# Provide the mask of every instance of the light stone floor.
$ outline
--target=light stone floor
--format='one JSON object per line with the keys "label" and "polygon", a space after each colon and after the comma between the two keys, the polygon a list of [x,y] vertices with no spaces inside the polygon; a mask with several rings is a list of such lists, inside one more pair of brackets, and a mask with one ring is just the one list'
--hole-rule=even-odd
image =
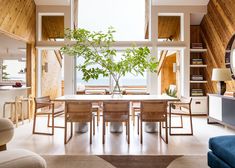
{"label": "light stone floor", "polygon": [[[130,155],[206,155],[208,148],[208,141],[210,137],[218,136],[223,135],[230,135],[235,133],[235,131],[224,127],[220,125],[208,125],[207,122],[206,117],[193,117],[194,132],[194,136],[169,136],[169,144],[165,144],[159,137],[158,133],[144,133],[143,143],[142,146],[139,142],[139,138],[137,134],[136,127],[131,126],[131,136],[130,145],[127,144],[125,132],[117,134],[107,132],[105,145],[102,144],[102,133],[101,126],[96,127],[96,134],[93,138],[93,143],[91,146],[89,143],[89,133],[75,134],[71,140],[67,145],[64,145],[64,129],[55,129],[55,136],[37,135],[32,135],[32,122],[25,121],[25,125],[21,125],[15,129],[15,135],[12,141],[8,145],[8,149],[22,148],[30,150],[35,152],[39,154],[50,155],[76,154],[77,155],[103,155],[107,154]],[[39,120],[39,129],[46,129],[45,127],[46,121],[45,117],[41,117]],[[63,117],[58,122],[63,125]]]}

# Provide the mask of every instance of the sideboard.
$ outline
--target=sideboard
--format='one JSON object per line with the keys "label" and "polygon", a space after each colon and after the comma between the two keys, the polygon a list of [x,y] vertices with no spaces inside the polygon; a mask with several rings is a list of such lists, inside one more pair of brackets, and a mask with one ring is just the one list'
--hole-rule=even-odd
{"label": "sideboard", "polygon": [[208,123],[216,122],[229,127],[235,128],[235,98],[231,96],[226,96],[215,94],[209,94],[208,97]]}

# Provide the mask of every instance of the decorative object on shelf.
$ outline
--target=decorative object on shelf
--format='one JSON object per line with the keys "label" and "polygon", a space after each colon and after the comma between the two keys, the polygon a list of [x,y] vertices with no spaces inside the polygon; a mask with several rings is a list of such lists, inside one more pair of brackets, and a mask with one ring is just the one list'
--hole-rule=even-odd
{"label": "decorative object on shelf", "polygon": [[8,65],[2,65],[2,79],[5,80],[9,79],[8,75],[9,76],[10,75],[6,72],[7,66]]}
{"label": "decorative object on shelf", "polygon": [[11,86],[13,87],[22,87],[22,86],[21,82],[17,82],[13,85]]}
{"label": "decorative object on shelf", "polygon": [[203,65],[203,59],[199,58],[192,58],[192,65]]}
{"label": "decorative object on shelf", "polygon": [[231,73],[229,69],[227,68],[214,68],[212,72],[212,81],[216,81],[218,82],[217,85],[218,94],[221,95],[223,95],[225,93],[226,89],[226,83],[223,81],[227,81],[231,80]]}
{"label": "decorative object on shelf", "polygon": [[176,85],[171,85],[166,89],[165,90],[165,91],[168,96],[175,97],[176,98],[177,96],[177,92]]}
{"label": "decorative object on shelf", "polygon": [[[119,83],[120,78],[124,76],[128,73],[131,73],[135,75],[139,74],[143,75],[146,70],[150,70],[151,72],[155,72],[158,64],[156,57],[150,56],[150,51],[148,47],[134,47],[125,49],[120,60],[115,60],[117,53],[116,49],[111,48],[115,41],[113,35],[115,31],[111,26],[106,33],[100,32],[91,32],[87,30],[83,29],[77,29],[73,30],[69,29],[66,29],[65,36],[67,39],[71,39],[76,41],[76,43],[72,45],[67,45],[61,48],[62,53],[71,56],[83,57],[85,61],[83,64],[79,64],[75,67],[83,72],[83,80],[88,81],[91,79],[97,79],[101,76],[106,77],[110,75],[114,82],[114,86],[112,92],[114,94],[121,94],[121,89]],[[93,65],[97,65],[96,69]]]}

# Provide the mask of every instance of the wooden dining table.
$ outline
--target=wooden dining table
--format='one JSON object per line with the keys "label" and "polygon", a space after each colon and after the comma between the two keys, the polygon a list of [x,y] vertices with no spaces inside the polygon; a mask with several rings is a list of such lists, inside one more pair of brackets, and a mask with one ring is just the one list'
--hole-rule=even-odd
{"label": "wooden dining table", "polygon": [[[177,101],[180,99],[172,97],[171,97],[167,95],[118,95],[112,96],[114,95],[63,95],[65,96],[58,97],[53,101],[64,101],[62,102],[71,101],[95,101],[93,102],[102,101],[130,101],[128,102],[137,101],[168,101],[166,102],[173,101]],[[122,123],[111,123],[111,124],[110,128],[111,132],[122,132]],[[148,132],[156,132],[157,130],[157,125],[154,123],[146,123],[145,126],[145,131]],[[87,124],[86,124],[82,123],[84,124],[80,124],[77,126],[81,128],[78,129],[78,132],[86,132],[87,128]]]}

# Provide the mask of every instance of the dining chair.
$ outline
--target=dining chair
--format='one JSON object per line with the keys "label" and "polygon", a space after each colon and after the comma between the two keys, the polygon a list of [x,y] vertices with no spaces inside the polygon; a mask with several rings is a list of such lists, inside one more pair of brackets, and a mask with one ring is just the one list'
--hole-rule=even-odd
{"label": "dining chair", "polygon": [[[68,101],[66,102],[65,103],[65,125],[64,140],[64,144],[67,144],[70,139],[72,138],[73,134],[73,122],[89,122],[90,124],[90,144],[92,144],[92,121],[93,123],[93,135],[95,135],[95,116],[92,112],[92,102],[88,101],[83,101],[79,102],[75,101]],[[67,123],[70,122],[71,126],[70,131],[70,135],[68,139],[67,138]]]}
{"label": "dining chair", "polygon": [[[64,114],[64,110],[63,106],[56,107],[54,103],[50,100],[50,96],[43,96],[45,97],[40,97],[34,98],[35,105],[34,110],[33,130],[33,134],[51,135],[54,135],[54,128],[65,128],[62,126],[55,126],[54,121],[55,118],[60,116]],[[46,114],[47,118],[47,127],[49,127],[51,128],[51,132],[47,133],[48,132],[40,132],[36,131],[36,126],[37,116],[43,116],[41,115],[45,116]],[[50,123],[50,115],[52,119],[52,122],[50,126]]]}
{"label": "dining chair", "polygon": [[103,140],[103,144],[105,143],[106,125],[105,127],[106,122],[125,122],[126,124],[126,132],[128,145],[130,142],[130,131],[129,114],[129,101],[104,101],[103,104]]}
{"label": "dining chair", "polygon": [[[169,103],[169,134],[172,135],[193,135],[193,126],[192,117],[191,108],[192,98],[181,97],[180,101],[174,102]],[[188,116],[189,118],[189,122],[190,132],[186,133],[172,133],[172,128],[184,128],[183,121],[183,116]],[[181,125],[179,126],[172,126],[172,116],[178,116],[180,117],[180,121]]]}
{"label": "dining chair", "polygon": [[141,109],[139,114],[137,115],[138,119],[138,135],[139,133],[139,126],[140,128],[140,142],[142,145],[143,139],[143,122],[159,122],[159,130],[160,136],[167,145],[168,141],[168,130],[169,129],[165,128],[165,140],[162,136],[162,123],[165,123],[167,126],[167,101],[141,101]]}

